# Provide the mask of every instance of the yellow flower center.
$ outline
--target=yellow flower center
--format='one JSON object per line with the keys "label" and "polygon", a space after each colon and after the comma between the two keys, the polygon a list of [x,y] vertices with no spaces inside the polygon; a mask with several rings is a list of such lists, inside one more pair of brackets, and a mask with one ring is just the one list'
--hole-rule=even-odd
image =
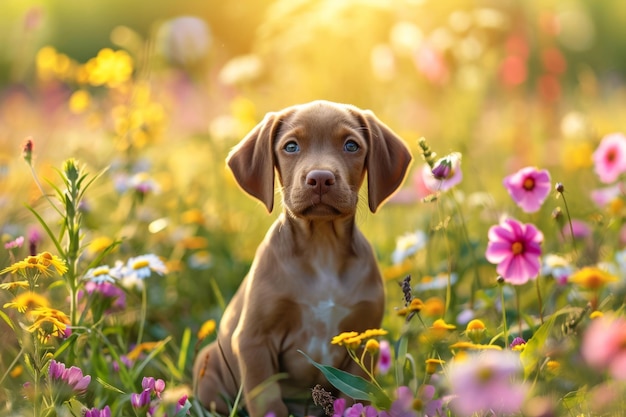
{"label": "yellow flower center", "polygon": [[524,247],[523,243],[519,242],[514,242],[511,247],[511,250],[514,255],[518,255],[524,252]]}
{"label": "yellow flower center", "polygon": [[149,261],[147,260],[138,260],[132,264],[132,268],[135,270],[142,269],[140,268],[145,268],[149,266]]}
{"label": "yellow flower center", "polygon": [[102,268],[102,269],[95,270],[93,273],[94,278],[95,277],[103,275],[108,275],[110,271],[106,268]]}

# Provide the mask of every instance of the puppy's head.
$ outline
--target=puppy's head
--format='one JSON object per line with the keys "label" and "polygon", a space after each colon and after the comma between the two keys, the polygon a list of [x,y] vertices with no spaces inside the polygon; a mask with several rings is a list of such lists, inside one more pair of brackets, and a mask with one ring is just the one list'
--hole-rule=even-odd
{"label": "puppy's head", "polygon": [[268,114],[230,153],[227,162],[240,186],[251,195],[264,203],[270,213],[273,209],[274,197],[274,176],[276,171],[283,190],[284,207],[293,215],[307,217],[333,217],[355,214],[358,192],[366,174],[368,179],[368,200],[370,209],[373,213],[402,183],[412,157],[403,141],[370,112],[361,110],[353,106],[321,101],[290,107],[282,111]]}

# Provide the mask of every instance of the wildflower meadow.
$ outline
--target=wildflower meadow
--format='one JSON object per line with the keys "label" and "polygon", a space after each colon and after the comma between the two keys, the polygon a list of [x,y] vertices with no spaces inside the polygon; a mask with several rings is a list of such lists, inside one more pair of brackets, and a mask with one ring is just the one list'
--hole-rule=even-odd
{"label": "wildflower meadow", "polygon": [[[625,15],[618,1],[564,0],[537,1],[327,0],[198,1],[125,1],[57,2],[49,0],[4,1],[0,4],[0,318],[0,416],[114,417],[129,416],[211,416],[194,397],[192,367],[195,354],[213,339],[223,311],[251,264],[257,246],[280,209],[271,214],[239,189],[224,163],[230,149],[270,111],[321,98],[372,110],[410,146],[414,160],[402,188],[373,215],[367,209],[367,187],[362,188],[357,223],[373,246],[386,284],[386,312],[381,328],[337,334],[327,344],[343,346],[367,379],[309,360],[342,395],[311,386],[311,400],[332,417],[623,416],[626,409],[626,120]],[[231,416],[247,416],[239,398],[233,402]]]}

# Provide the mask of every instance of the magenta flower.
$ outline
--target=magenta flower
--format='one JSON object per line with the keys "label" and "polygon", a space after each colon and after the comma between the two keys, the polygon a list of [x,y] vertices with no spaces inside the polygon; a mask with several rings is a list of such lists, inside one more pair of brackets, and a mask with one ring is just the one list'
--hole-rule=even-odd
{"label": "magenta flower", "polygon": [[380,412],[379,417],[417,417],[417,413],[413,406],[415,399],[411,390],[406,386],[399,386],[396,391],[396,400],[392,404],[389,410]]}
{"label": "magenta flower", "polygon": [[545,200],[551,191],[551,179],[548,170],[540,170],[534,167],[525,167],[515,173],[504,178],[504,185],[516,204],[525,212],[530,213],[538,211]]}
{"label": "magenta flower", "polygon": [[85,412],[84,417],[111,417],[111,413],[110,408],[109,406],[106,406],[102,409],[93,408],[91,409],[87,409]]}
{"label": "magenta flower", "polygon": [[508,282],[515,285],[520,285],[525,283],[530,279],[536,278],[540,270],[541,243],[543,242],[543,234],[533,224],[524,224],[512,218],[507,218],[498,225],[491,227],[488,232],[489,240],[485,256],[488,261],[497,265],[497,272]]}
{"label": "magenta flower", "polygon": [[598,207],[603,208],[619,198],[624,195],[623,188],[621,184],[615,184],[615,185],[593,190],[591,192],[591,199]]}
{"label": "magenta flower", "polygon": [[611,183],[616,181],[622,173],[626,172],[626,136],[621,133],[612,133],[603,137],[598,147],[593,154],[593,160],[596,174],[603,183]]}
{"label": "magenta flower", "polygon": [[494,415],[500,415],[512,413],[519,413],[525,399],[529,387],[516,380],[522,369],[519,356],[510,351],[500,351],[491,350],[469,356],[464,360],[456,360],[451,363],[447,375],[451,393],[454,398],[449,405],[457,415],[468,417],[477,414],[482,415],[487,412]]}
{"label": "magenta flower", "polygon": [[380,375],[386,375],[390,368],[392,363],[391,348],[389,342],[386,340],[381,340],[379,344],[379,351],[378,364],[377,368]]}
{"label": "magenta flower", "polygon": [[587,329],[584,334],[581,350],[582,356],[588,364],[599,372],[603,372],[608,371],[610,375],[614,378],[622,381],[626,380],[626,319],[622,317],[617,317],[609,315],[595,319]]}
{"label": "magenta flower", "polygon": [[51,383],[55,388],[60,398],[68,399],[73,395],[80,395],[85,394],[92,377],[88,375],[84,376],[82,371],[80,368],[73,366],[67,369],[64,363],[58,362],[55,360],[51,360],[48,371],[48,375]]}
{"label": "magenta flower", "polygon": [[435,162],[432,168],[428,165],[426,163],[422,169],[422,178],[425,185],[431,192],[443,191],[447,191],[461,182],[463,178],[461,167],[461,163],[462,155],[456,151]]}

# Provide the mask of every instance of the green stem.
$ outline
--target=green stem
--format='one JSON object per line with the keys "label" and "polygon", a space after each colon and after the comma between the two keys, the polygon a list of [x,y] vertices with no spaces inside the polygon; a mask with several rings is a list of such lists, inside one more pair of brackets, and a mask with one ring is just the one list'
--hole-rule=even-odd
{"label": "green stem", "polygon": [[539,277],[537,277],[536,280],[536,287],[538,299],[539,309],[540,321],[542,325],[544,323],[543,310],[543,306],[542,297],[540,289]]}
{"label": "green stem", "polygon": [[146,285],[142,282],[142,296],[142,301],[140,314],[139,329],[137,343],[137,345],[141,344],[142,339],[143,335],[147,311],[147,294]]}
{"label": "green stem", "polygon": [[505,349],[509,348],[508,347],[508,333],[506,315],[505,303],[504,292],[504,284],[500,284],[500,289],[501,307],[502,311],[503,327],[503,333],[505,345]]}

